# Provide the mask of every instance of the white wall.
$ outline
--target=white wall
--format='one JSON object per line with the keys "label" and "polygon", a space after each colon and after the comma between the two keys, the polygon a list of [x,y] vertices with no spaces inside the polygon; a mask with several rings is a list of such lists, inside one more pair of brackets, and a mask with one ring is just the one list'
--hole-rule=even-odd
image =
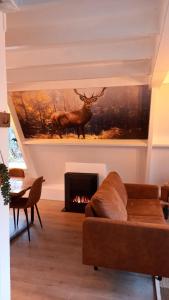
{"label": "white wall", "polygon": [[[84,145],[68,144],[64,145],[56,142],[55,144],[45,144],[43,140],[40,144],[26,144],[27,151],[31,157],[31,158],[34,163],[34,167],[38,176],[44,175],[45,181],[43,197],[46,198],[64,200],[64,191],[62,186],[64,181],[65,166],[67,162],[86,163],[102,163],[106,165],[108,172],[114,170],[120,173],[125,182],[144,182],[146,163],[146,147],[143,142],[142,144],[135,145],[130,142],[123,144],[123,142],[112,145],[100,145],[96,144],[90,145]],[[45,192],[45,187],[48,190]],[[62,192],[59,190],[62,189]]]}
{"label": "white wall", "polygon": [[155,88],[155,92],[153,100],[154,100],[153,117],[153,131],[152,146],[150,168],[150,182],[157,183],[161,184],[169,180],[169,85],[165,84],[160,87],[159,89]]}
{"label": "white wall", "polygon": [[[145,182],[147,144],[143,141],[130,141],[126,140],[110,141],[107,142],[103,141],[93,142],[89,141],[79,140],[73,143],[69,142],[55,141],[48,140],[44,142],[44,140],[37,140],[33,142],[29,142],[24,139],[14,108],[9,98],[10,108],[21,144],[22,149],[25,155],[25,159],[30,173],[34,176],[39,176],[43,175],[45,179],[44,190],[43,197],[47,198],[64,199],[64,193],[63,186],[64,180],[65,164],[68,162],[104,163],[106,166],[108,171],[115,170],[119,172],[124,181],[129,182]],[[96,86],[100,86],[104,84],[106,86],[111,86],[112,82],[103,78],[102,80],[96,79],[86,81],[86,80],[58,82],[55,84],[55,88],[66,88],[83,87],[81,86],[89,87],[93,85]],[[38,83],[35,85],[27,85],[19,88],[26,90],[39,89],[47,88],[46,83]]]}
{"label": "white wall", "polygon": [[151,161],[151,167],[150,178],[150,182],[159,184],[163,184],[164,183],[169,182],[169,146],[164,146],[166,147],[161,146],[163,147],[153,147]]}
{"label": "white wall", "polygon": [[156,89],[155,103],[154,108],[154,115],[153,134],[153,144],[162,144],[169,145],[169,84],[164,84],[158,89]]}
{"label": "white wall", "polygon": [[65,169],[65,163],[73,161],[73,162],[94,163],[103,163],[107,165],[108,171],[117,170],[122,176],[125,181],[144,181],[144,175],[146,155],[146,151],[144,147],[126,146],[114,146],[88,145],[56,145],[58,144],[50,145],[27,145],[33,161],[34,161],[34,165],[38,175],[43,174],[47,181],[51,183],[63,183],[63,176]]}
{"label": "white wall", "polygon": [[[0,300],[10,300],[10,271],[9,236],[9,207],[3,205],[3,199],[0,192]],[[6,83],[6,75],[5,54],[5,39],[4,16],[0,11],[0,108],[3,112],[7,108]],[[0,149],[3,155],[5,162],[7,162],[8,156],[7,132],[7,128],[0,128]]]}
{"label": "white wall", "polygon": [[[64,193],[59,192],[63,187],[65,167],[66,162],[71,162],[102,163],[106,164],[108,171],[115,170],[119,172],[124,181],[129,182],[136,182],[141,183],[145,182],[158,183],[160,184],[169,180],[169,169],[167,164],[169,153],[169,141],[168,137],[169,127],[169,121],[167,117],[169,109],[169,86],[164,85],[162,88],[154,88],[152,92],[151,119],[149,131],[149,138],[147,142],[141,141],[115,140],[102,144],[101,142],[91,143],[81,140],[75,143],[58,141],[56,142],[48,140],[46,143],[42,140],[31,142],[25,141],[21,132],[13,107],[10,104],[14,118],[15,124],[18,130],[26,161],[30,172],[37,176],[43,175],[46,180],[45,185],[47,189],[44,197],[60,199],[64,198]],[[105,79],[100,80],[93,80],[85,82],[81,81],[57,82],[55,88],[68,88],[79,86],[84,86],[89,87],[95,81],[95,86],[100,86],[102,81],[106,85]],[[29,85],[24,86],[24,90],[39,89],[43,88],[43,84],[47,87],[45,83],[37,83],[35,86]],[[110,82],[106,84],[109,86]]]}

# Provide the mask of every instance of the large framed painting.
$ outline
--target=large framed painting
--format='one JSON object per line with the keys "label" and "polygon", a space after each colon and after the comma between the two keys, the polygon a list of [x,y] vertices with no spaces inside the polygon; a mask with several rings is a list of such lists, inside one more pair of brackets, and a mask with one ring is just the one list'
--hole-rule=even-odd
{"label": "large framed painting", "polygon": [[85,89],[80,88],[74,89],[68,89],[25,91],[20,91],[10,92],[10,98],[14,105],[25,138],[48,139],[88,139],[92,140],[97,139],[148,139],[148,130],[151,92],[148,86],[122,86],[116,87],[89,88]]}

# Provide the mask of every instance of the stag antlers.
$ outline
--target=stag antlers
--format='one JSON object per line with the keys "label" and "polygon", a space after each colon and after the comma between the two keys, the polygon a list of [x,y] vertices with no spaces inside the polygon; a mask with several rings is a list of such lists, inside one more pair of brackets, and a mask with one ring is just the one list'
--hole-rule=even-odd
{"label": "stag antlers", "polygon": [[71,127],[76,128],[78,137],[79,138],[81,133],[82,134],[84,139],[85,137],[85,126],[90,120],[93,114],[91,110],[91,104],[96,101],[97,101],[98,97],[100,97],[103,95],[106,88],[104,87],[99,94],[94,96],[94,94],[93,93],[91,97],[87,97],[84,92],[84,94],[80,94],[77,90],[78,89],[74,89],[74,91],[80,98],[84,103],[82,107],[79,110],[67,112],[55,112],[51,118],[52,120],[51,125],[52,123],[52,132],[51,130],[52,135],[57,130],[59,134],[60,138],[62,138],[62,129],[71,128]]}
{"label": "stag antlers", "polygon": [[85,103],[90,104],[94,102],[96,102],[99,97],[103,96],[104,92],[106,88],[105,86],[100,93],[101,94],[95,95],[94,96],[94,92],[91,97],[87,97],[85,94],[84,92],[84,94],[80,94],[77,90],[78,89],[74,89],[74,92],[81,98],[79,99],[85,102]]}

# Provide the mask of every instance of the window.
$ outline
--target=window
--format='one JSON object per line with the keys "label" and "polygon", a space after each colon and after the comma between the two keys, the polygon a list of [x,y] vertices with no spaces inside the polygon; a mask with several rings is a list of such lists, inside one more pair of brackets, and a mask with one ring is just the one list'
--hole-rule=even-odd
{"label": "window", "polygon": [[20,149],[14,132],[12,128],[10,126],[8,134],[9,138],[9,165],[10,169],[12,167],[26,168],[26,166]]}

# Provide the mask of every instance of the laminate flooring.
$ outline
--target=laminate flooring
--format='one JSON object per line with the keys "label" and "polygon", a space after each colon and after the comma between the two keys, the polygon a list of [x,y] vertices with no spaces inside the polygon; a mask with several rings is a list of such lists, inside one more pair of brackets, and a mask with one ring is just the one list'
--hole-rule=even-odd
{"label": "laminate flooring", "polygon": [[26,232],[16,239],[11,242],[11,267],[12,289],[12,300],[130,300],[156,300],[153,282],[151,277],[133,273],[122,272],[101,268],[95,272],[91,266],[82,265],[82,223],[84,218],[84,214],[60,212],[64,205],[62,201],[57,201],[41,200],[39,203],[39,208],[44,228],[42,231],[39,225],[36,217],[35,220],[35,225],[31,227],[31,242],[29,244]]}

